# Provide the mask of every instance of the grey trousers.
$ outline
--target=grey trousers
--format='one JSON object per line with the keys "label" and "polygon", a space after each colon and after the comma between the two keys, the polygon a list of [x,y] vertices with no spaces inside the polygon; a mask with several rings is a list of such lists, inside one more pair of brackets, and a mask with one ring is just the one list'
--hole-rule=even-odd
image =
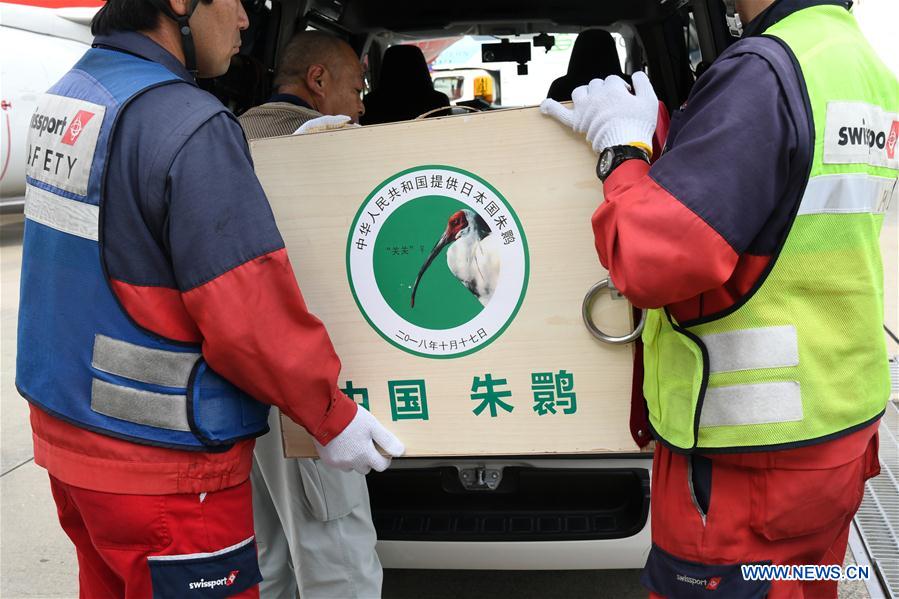
{"label": "grey trousers", "polygon": [[280,414],[272,408],[269,420],[271,431],[257,440],[251,477],[253,493],[253,509],[260,568],[264,579],[259,588],[262,599],[311,599],[375,599],[381,596],[382,570],[375,548],[376,535],[372,521],[367,488],[363,476],[354,472],[347,473],[327,467],[316,459],[284,459],[281,438]]}

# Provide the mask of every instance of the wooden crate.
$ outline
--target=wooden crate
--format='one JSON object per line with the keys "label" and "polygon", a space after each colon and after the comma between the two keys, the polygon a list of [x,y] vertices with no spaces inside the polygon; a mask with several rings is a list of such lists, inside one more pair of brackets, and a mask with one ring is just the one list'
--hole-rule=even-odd
{"label": "wooden crate", "polygon": [[[339,385],[367,390],[368,409],[405,442],[408,456],[574,454],[638,451],[628,430],[634,346],[602,344],[589,334],[582,320],[582,300],[592,285],[607,276],[596,256],[589,217],[602,200],[602,186],[595,174],[596,156],[585,141],[530,107],[256,141],[250,144],[257,172],[270,201],[309,308],[326,324],[343,365]],[[480,248],[455,241],[438,256],[422,278],[414,309],[405,303],[419,269],[457,208],[466,207],[490,224],[490,235],[480,240]],[[472,247],[477,253],[478,277],[499,282],[486,307],[454,277],[448,266],[453,245],[455,263]],[[633,329],[630,304],[604,291],[592,312],[597,325],[609,334],[624,335]],[[285,455],[295,457],[315,455],[305,430],[284,418]],[[513,410],[483,399],[491,376],[494,391],[512,393],[498,398]],[[418,354],[449,354],[452,332],[459,333],[454,356],[428,357]],[[491,255],[498,256],[500,277],[490,277]]]}

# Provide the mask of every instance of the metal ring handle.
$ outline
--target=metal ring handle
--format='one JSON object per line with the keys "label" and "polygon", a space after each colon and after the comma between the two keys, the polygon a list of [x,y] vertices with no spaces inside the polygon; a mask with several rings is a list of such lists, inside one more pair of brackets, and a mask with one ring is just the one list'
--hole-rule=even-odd
{"label": "metal ring handle", "polygon": [[598,328],[593,321],[592,316],[592,308],[598,294],[602,290],[607,288],[614,290],[610,278],[606,278],[593,285],[585,296],[582,305],[582,314],[584,323],[589,332],[597,339],[605,343],[612,344],[625,344],[633,342],[641,336],[644,327],[646,315],[646,309],[642,310],[640,320],[634,331],[627,335],[618,337],[607,335]]}

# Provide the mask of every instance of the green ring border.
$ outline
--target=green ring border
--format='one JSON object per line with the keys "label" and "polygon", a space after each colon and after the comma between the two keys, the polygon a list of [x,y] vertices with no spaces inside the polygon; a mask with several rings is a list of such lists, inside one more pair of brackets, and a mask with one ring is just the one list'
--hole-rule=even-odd
{"label": "green ring border", "polygon": [[[526,296],[529,283],[530,269],[529,247],[524,229],[516,213],[504,196],[492,185],[479,176],[461,168],[445,165],[420,165],[399,172],[385,179],[375,187],[373,191],[366,197],[354,216],[347,240],[345,266],[347,280],[356,305],[370,327],[389,343],[395,347],[406,353],[430,359],[453,359],[467,356],[487,347],[500,337],[516,318]],[[390,337],[382,332],[369,318],[356,293],[351,276],[350,255],[355,230],[359,219],[364,209],[373,197],[376,191],[392,180],[396,179],[410,173],[428,169],[441,169],[451,171],[468,176],[478,181],[490,190],[500,199],[514,219],[524,243],[524,253],[525,263],[523,287],[517,304],[507,320],[492,338],[482,345],[466,351],[450,355],[432,355],[411,350],[397,343]]]}

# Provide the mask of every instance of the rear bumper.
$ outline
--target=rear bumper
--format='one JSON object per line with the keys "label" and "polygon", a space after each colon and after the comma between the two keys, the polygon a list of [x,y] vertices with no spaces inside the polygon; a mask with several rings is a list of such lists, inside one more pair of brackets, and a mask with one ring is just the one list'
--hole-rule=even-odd
{"label": "rear bumper", "polygon": [[650,528],[648,523],[638,534],[628,538],[611,540],[540,542],[466,542],[378,541],[377,549],[383,568],[415,569],[522,570],[634,569],[643,567],[650,548]]}

